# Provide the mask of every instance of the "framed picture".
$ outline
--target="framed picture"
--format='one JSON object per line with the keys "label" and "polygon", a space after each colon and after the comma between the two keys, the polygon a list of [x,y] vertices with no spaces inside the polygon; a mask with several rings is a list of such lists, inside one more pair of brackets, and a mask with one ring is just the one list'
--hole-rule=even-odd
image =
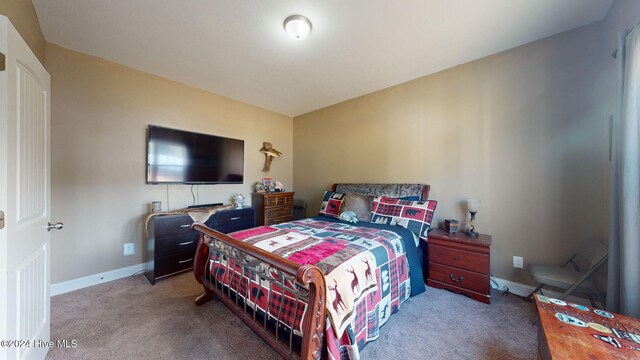
{"label": "framed picture", "polygon": [[271,178],[263,178],[262,180],[262,184],[266,192],[270,192],[274,190],[274,186],[273,181]]}
{"label": "framed picture", "polygon": [[257,193],[264,193],[265,191],[265,189],[262,183],[260,182],[256,182],[256,184],[254,186],[254,191]]}

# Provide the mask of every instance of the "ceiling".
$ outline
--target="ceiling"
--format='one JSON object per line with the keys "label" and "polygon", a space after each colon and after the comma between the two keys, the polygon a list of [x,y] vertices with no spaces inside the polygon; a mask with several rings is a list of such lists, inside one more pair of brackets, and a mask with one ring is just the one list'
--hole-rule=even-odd
{"label": "ceiling", "polygon": [[[265,1],[234,0],[32,0],[47,42],[105,59],[290,116],[295,116],[401,83],[602,19],[614,0],[427,0],[278,0]],[[283,29],[283,19],[292,14],[304,14],[313,24],[313,30],[305,41],[292,40]]]}

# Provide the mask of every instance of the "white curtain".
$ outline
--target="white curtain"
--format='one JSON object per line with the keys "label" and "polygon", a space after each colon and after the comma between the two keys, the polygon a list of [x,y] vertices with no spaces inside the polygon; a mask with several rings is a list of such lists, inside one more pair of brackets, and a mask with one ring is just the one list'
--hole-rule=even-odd
{"label": "white curtain", "polygon": [[640,318],[640,152],[639,144],[640,136],[640,113],[639,109],[640,99],[640,24],[632,29],[619,34],[618,43],[618,100],[616,114],[614,118],[611,184],[611,207],[607,296],[607,309],[629,316]]}

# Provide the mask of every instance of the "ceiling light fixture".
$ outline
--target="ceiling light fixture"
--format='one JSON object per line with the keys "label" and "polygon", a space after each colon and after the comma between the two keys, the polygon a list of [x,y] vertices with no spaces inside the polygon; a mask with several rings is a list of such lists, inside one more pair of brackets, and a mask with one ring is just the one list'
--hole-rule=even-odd
{"label": "ceiling light fixture", "polygon": [[299,15],[291,15],[285,19],[283,25],[287,33],[292,37],[297,40],[302,40],[306,38],[309,34],[312,28],[311,22],[305,16]]}

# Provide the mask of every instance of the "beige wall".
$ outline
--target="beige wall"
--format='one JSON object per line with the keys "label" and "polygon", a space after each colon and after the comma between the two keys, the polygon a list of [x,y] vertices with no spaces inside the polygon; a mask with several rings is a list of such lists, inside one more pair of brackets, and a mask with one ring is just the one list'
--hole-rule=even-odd
{"label": "beige wall", "polygon": [[[241,139],[245,139],[245,183],[241,185],[199,185],[199,203],[229,202],[233,193],[240,192],[248,195],[254,182],[263,176],[264,155],[258,151],[264,141],[270,141],[285,155],[273,161],[270,175],[292,189],[293,182],[292,167],[293,163],[292,118],[265,110],[54,45],[47,44],[46,66],[52,78],[52,219],[64,222],[65,229],[52,235],[52,283],[142,263],[142,218],[150,201],[161,200],[164,207],[179,208],[193,203],[189,185],[145,185],[146,126],[152,124]],[[123,243],[135,242],[136,252],[134,256],[123,256]]]}
{"label": "beige wall", "polygon": [[44,63],[45,53],[45,40],[31,0],[0,0],[0,14],[7,16],[17,30],[41,62]]}
{"label": "beige wall", "polygon": [[598,82],[602,67],[602,23],[598,23],[542,40],[294,118],[294,179],[298,196],[309,200],[309,215],[319,207],[322,191],[334,182],[424,182],[432,185],[432,198],[440,201],[435,218],[439,222],[446,218],[465,219],[464,199],[474,197],[482,202],[478,215],[479,231],[493,235],[491,269],[494,276],[520,282],[530,282],[526,271],[512,268],[512,255],[524,256],[525,262],[560,262],[581,242],[590,239],[606,241],[608,212],[608,112],[602,107],[603,88]]}

